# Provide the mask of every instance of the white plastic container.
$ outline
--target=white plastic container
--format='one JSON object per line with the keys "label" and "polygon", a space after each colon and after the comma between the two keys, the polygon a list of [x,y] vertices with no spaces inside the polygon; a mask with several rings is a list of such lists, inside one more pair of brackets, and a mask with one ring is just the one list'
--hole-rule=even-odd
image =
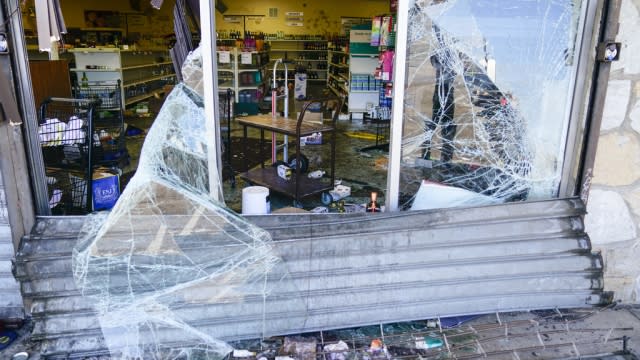
{"label": "white plastic container", "polygon": [[242,215],[260,215],[269,214],[270,210],[269,189],[265,187],[261,186],[250,186],[242,189]]}

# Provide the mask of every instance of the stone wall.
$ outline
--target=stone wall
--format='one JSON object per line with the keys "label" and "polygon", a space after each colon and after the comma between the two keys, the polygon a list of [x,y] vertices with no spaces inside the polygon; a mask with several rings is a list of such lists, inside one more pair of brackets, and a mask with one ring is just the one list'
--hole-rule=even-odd
{"label": "stone wall", "polygon": [[588,214],[585,221],[594,248],[602,251],[605,264],[605,289],[615,291],[615,298],[628,303],[640,303],[640,230],[637,226],[640,222],[640,0],[622,0],[622,7],[620,17],[620,30],[617,40],[623,43],[620,61],[613,64],[610,77],[594,169],[594,175],[588,202]]}

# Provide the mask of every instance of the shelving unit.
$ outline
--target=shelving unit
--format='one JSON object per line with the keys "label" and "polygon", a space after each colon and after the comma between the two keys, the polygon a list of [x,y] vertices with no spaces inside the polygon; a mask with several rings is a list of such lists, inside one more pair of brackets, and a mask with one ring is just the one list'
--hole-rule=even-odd
{"label": "shelving unit", "polygon": [[[327,41],[323,39],[269,39],[270,51],[270,57],[275,60],[281,58],[286,60],[295,64],[289,72],[289,81],[293,81],[296,68],[304,68],[308,75],[307,82],[318,82],[322,83],[327,81],[328,66]],[[284,75],[276,77],[276,81],[284,81]]]}
{"label": "shelving unit", "polygon": [[82,79],[84,74],[90,83],[114,84],[119,81],[122,85],[122,104],[123,108],[165,92],[165,85],[173,84],[176,79],[169,53],[166,49],[124,50],[112,47],[98,47],[96,48],[77,48],[69,51],[75,55],[76,68],[69,69],[76,74],[77,84],[81,84]]}
{"label": "shelving unit", "polygon": [[237,114],[257,114],[258,110],[258,104],[261,100],[265,92],[266,82],[266,71],[269,61],[269,53],[265,51],[241,51],[237,48],[233,48],[229,50],[218,50],[218,86],[221,92],[231,89],[235,95],[235,109]]}
{"label": "shelving unit", "polygon": [[349,65],[348,82],[349,86],[348,91],[348,110],[351,114],[352,118],[362,118],[364,113],[367,112],[367,105],[377,106],[379,102],[379,92],[382,85],[382,80],[375,80],[373,75],[378,63],[378,59],[377,55],[369,54],[349,54]]}
{"label": "shelving unit", "polygon": [[349,54],[341,51],[329,50],[328,55],[328,67],[327,86],[336,96],[348,98],[349,90],[348,86],[349,82]]}

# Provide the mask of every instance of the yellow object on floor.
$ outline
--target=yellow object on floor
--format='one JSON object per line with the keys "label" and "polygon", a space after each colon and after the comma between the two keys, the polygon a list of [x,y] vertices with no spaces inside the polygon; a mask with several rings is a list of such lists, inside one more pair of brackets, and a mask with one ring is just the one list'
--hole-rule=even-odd
{"label": "yellow object on floor", "polygon": [[[345,132],[345,136],[346,135],[350,137],[362,139],[371,140],[375,141],[376,139],[376,135],[371,133],[365,132],[349,131],[351,132]],[[382,137],[379,138],[382,139]]]}

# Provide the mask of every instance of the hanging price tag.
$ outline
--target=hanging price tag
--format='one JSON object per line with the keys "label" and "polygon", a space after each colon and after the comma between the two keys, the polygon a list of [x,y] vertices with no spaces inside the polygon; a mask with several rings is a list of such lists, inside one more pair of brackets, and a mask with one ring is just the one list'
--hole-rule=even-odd
{"label": "hanging price tag", "polygon": [[230,53],[229,51],[218,51],[219,59],[219,63],[227,64],[231,62]]}
{"label": "hanging price tag", "polygon": [[241,64],[245,65],[249,65],[252,64],[252,53],[248,52],[243,52],[241,55]]}

